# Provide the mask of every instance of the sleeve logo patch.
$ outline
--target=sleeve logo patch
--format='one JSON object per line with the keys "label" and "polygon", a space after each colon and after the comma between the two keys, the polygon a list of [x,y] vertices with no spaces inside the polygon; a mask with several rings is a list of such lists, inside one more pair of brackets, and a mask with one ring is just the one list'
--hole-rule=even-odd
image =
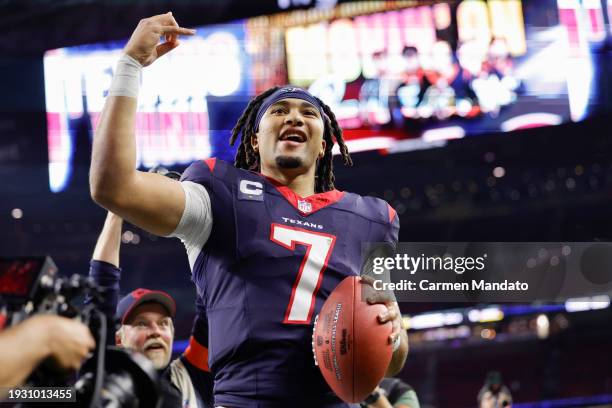
{"label": "sleeve logo patch", "polygon": [[264,196],[263,193],[263,185],[261,182],[242,179],[239,183],[238,199],[242,200],[263,201]]}

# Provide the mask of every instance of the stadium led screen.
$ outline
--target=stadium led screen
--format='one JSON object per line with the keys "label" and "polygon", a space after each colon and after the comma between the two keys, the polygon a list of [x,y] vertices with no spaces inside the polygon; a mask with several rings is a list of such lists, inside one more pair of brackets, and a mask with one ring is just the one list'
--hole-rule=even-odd
{"label": "stadium led screen", "polygon": [[[294,11],[198,28],[197,36],[183,40],[181,46],[143,70],[137,120],[138,166],[186,164],[194,160],[214,156],[231,160],[235,151],[227,146],[229,132],[249,98],[271,86],[289,83],[305,87],[331,106],[344,130],[350,151],[381,150],[388,153],[438,146],[451,139],[583,120],[590,112],[601,74],[591,50],[610,35],[609,17],[612,7],[598,0],[545,0],[534,7],[519,0],[472,0],[416,6],[413,1],[343,3],[332,9]],[[77,144],[89,145],[124,41],[67,48],[48,51],[44,58],[48,134],[50,189],[58,193],[70,185]]]}

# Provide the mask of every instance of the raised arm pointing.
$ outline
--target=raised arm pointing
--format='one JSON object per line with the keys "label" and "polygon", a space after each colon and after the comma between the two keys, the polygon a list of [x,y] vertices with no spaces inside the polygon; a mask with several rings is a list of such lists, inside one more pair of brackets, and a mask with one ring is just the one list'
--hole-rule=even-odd
{"label": "raised arm pointing", "polygon": [[158,235],[166,235],[173,231],[179,223],[185,204],[184,193],[180,183],[158,174],[136,171],[136,154],[135,127],[138,89],[142,67],[147,66],[179,45],[177,37],[181,35],[193,35],[196,31],[179,27],[171,12],[141,20],[124,49],[124,54],[119,62],[94,138],[90,178],[91,197],[100,205],[138,226]]}

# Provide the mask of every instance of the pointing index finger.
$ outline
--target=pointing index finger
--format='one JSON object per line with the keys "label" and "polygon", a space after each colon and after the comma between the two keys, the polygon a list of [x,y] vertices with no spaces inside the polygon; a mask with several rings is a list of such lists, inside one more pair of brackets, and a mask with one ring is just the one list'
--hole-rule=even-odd
{"label": "pointing index finger", "polygon": [[165,25],[167,26],[161,26],[160,29],[160,33],[164,35],[170,34],[187,35],[194,35],[196,32],[196,30],[175,26],[169,26]]}

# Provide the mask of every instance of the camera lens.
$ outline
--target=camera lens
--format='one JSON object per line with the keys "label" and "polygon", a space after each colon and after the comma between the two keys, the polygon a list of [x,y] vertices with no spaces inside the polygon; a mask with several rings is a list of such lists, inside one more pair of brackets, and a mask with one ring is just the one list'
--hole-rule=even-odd
{"label": "camera lens", "polygon": [[[114,347],[107,347],[105,354],[105,370],[98,401],[94,408],[119,408],[156,406],[159,396],[157,385],[157,374],[151,362],[142,355]],[[90,406],[94,400],[95,376],[97,369],[94,359],[90,359],[84,366],[81,372],[85,372],[75,384],[78,406]]]}

